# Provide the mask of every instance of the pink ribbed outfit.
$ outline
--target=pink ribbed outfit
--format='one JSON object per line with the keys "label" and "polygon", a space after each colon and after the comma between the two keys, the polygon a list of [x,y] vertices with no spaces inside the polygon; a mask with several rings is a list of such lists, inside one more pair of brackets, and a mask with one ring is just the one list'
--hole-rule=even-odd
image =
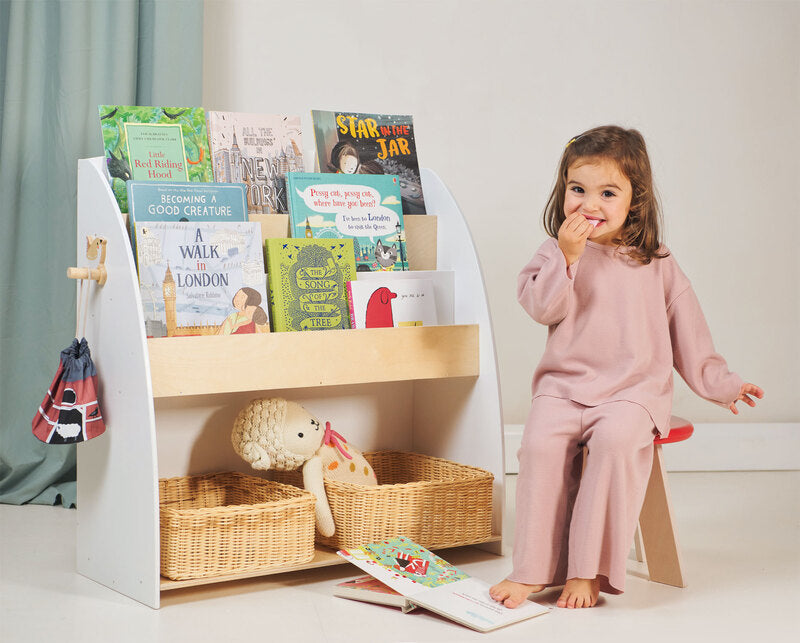
{"label": "pink ribbed outfit", "polygon": [[[651,469],[654,432],[668,433],[673,388],[672,371],[673,365],[695,393],[708,400],[726,406],[736,399],[743,380],[728,370],[725,360],[715,352],[710,333],[693,289],[672,255],[643,265],[627,257],[622,250],[589,241],[581,258],[569,268],[555,238],[546,240],[518,277],[518,300],[535,321],[550,326],[545,351],[532,379],[532,402],[519,455],[512,580],[528,584],[562,585],[569,578],[600,578],[602,591],[619,593],[624,590],[626,562]],[[587,465],[581,475],[582,449],[588,447]]]}

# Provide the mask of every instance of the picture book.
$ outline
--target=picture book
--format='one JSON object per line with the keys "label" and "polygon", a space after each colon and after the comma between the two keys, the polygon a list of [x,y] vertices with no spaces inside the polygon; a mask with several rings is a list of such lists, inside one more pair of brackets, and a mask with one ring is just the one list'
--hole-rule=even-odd
{"label": "picture book", "polygon": [[428,279],[392,279],[392,273],[386,273],[384,279],[374,279],[362,281],[348,281],[347,286],[351,328],[367,328],[413,326],[429,326],[438,324],[433,283]]}
{"label": "picture book", "polygon": [[215,180],[219,182],[242,183],[246,184],[248,212],[258,214],[289,214],[286,197],[286,172],[304,171],[301,123],[299,116],[217,111],[207,111],[208,130]]}
{"label": "picture book", "polygon": [[381,272],[358,272],[357,283],[378,283],[390,278],[394,281],[422,279],[430,281],[433,286],[433,290],[437,322],[440,325],[450,325],[455,323],[455,298],[454,294],[455,280],[455,272],[451,270],[428,270],[422,271],[393,272],[389,274]]}
{"label": "picture book", "polygon": [[391,175],[366,175],[307,173],[293,173],[288,174],[288,188],[290,211],[290,227],[292,238],[353,238],[355,258],[358,271],[403,271],[408,269],[405,235],[398,177]]}
{"label": "picture book", "polygon": [[135,223],[135,229],[140,288],[147,337],[165,337],[269,332],[269,319],[266,310],[266,286],[259,224],[248,222],[193,222],[148,221]]}
{"label": "picture book", "polygon": [[106,168],[112,189],[122,212],[128,212],[126,180],[141,180],[167,182],[213,182],[213,174],[209,152],[205,115],[203,108],[101,105],[98,108],[106,160]]}
{"label": "picture book", "polygon": [[198,183],[166,183],[132,180],[127,182],[127,194],[129,207],[128,221],[134,256],[136,259],[135,232],[135,223],[146,221],[164,221],[183,222],[206,221],[227,221],[242,222],[247,221],[247,214],[244,185],[240,184]]}
{"label": "picture book", "polygon": [[403,213],[408,214],[426,214],[422,190],[412,116],[313,110],[312,117],[319,170],[323,172],[350,174],[390,174],[399,176]]}
{"label": "picture book", "polygon": [[493,600],[489,594],[490,585],[465,573],[423,547],[407,538],[401,536],[380,542],[338,551],[339,555],[399,593],[412,603],[478,631],[486,632],[530,618],[547,613],[550,609],[530,601],[517,608],[511,609]]}
{"label": "picture book", "polygon": [[299,239],[266,239],[266,254],[270,303],[273,329],[277,331],[306,331],[336,329],[350,328],[346,287],[346,282],[355,279],[356,272],[352,239]]}
{"label": "picture book", "polygon": [[365,575],[339,583],[334,587],[334,596],[384,605],[400,607],[404,614],[414,610],[416,606],[403,596],[383,583],[369,575]]}

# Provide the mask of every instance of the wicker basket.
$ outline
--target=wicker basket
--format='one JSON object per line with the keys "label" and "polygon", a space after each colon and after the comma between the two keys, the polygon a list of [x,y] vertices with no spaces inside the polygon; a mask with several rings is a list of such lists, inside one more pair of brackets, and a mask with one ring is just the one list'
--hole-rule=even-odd
{"label": "wicker basket", "polygon": [[314,557],[314,498],[312,494],[292,486],[234,472],[159,479],[161,556],[161,575],[174,580],[181,580],[252,572],[274,567],[307,562]]}
{"label": "wicker basket", "polygon": [[[428,548],[440,548],[485,542],[491,538],[493,475],[482,469],[420,454],[395,451],[382,451],[363,454],[374,469],[379,485],[371,486],[325,480],[325,487],[337,530],[331,538],[316,534],[317,542],[333,548],[354,547],[402,535]],[[276,472],[276,479],[295,484],[302,484],[300,477]]]}

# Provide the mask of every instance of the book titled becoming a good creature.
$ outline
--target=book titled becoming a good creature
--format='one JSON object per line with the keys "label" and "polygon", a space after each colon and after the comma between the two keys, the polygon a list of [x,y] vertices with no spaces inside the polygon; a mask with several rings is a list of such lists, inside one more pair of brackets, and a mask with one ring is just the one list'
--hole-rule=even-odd
{"label": "book titled becoming a good creature", "polygon": [[333,111],[313,110],[312,115],[319,170],[325,172],[352,174],[391,174],[399,176],[402,200],[402,209],[405,214],[426,214],[422,190],[412,115],[371,114]]}
{"label": "book titled becoming a good creature", "polygon": [[[355,548],[341,550],[337,553],[406,598],[410,603],[427,609],[475,630],[486,632],[523,620],[547,613],[550,609],[528,600],[518,608],[510,609],[492,599],[489,594],[490,585],[471,576],[409,539],[401,536]],[[370,595],[366,592],[358,595],[353,593],[352,598],[372,602]]]}
{"label": "book titled becoming a good creature", "polygon": [[288,176],[291,236],[298,238],[353,238],[357,271],[403,271],[408,269],[403,217],[398,177],[393,175],[358,175],[290,172]]}
{"label": "book titled becoming a good creature", "polygon": [[202,108],[98,105],[108,175],[112,189],[122,212],[128,212],[126,180],[139,180],[169,182],[213,181],[206,126],[205,114]]}
{"label": "book titled becoming a good creature", "polygon": [[135,224],[147,221],[193,222],[198,221],[247,221],[247,214],[244,185],[240,184],[198,183],[167,183],[131,180],[127,182],[128,203],[129,207],[128,220],[134,255],[136,259]]}
{"label": "book titled becoming a good creature", "polygon": [[286,173],[304,170],[300,116],[213,111],[207,113],[209,139],[215,178],[219,182],[244,183],[247,188],[248,213],[253,214],[263,214],[288,213],[286,194]]}
{"label": "book titled becoming a good creature", "polygon": [[274,331],[296,331],[342,329],[350,328],[346,282],[355,279],[356,272],[352,239],[285,239],[266,239],[267,267],[271,313]]}
{"label": "book titled becoming a good creature", "polygon": [[141,298],[147,337],[162,337],[269,332],[269,319],[266,310],[266,282],[259,224],[250,222],[215,222],[185,223],[152,221],[135,223],[135,228]]}

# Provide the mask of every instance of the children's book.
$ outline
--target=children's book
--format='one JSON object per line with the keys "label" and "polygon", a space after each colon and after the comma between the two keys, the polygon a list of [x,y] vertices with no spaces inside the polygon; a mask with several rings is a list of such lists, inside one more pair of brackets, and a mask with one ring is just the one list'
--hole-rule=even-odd
{"label": "children's book", "polygon": [[348,174],[385,174],[398,175],[402,200],[402,209],[405,214],[426,214],[422,190],[412,116],[313,110],[312,115],[319,171]]}
{"label": "children's book", "polygon": [[391,606],[400,607],[404,614],[414,610],[417,606],[402,595],[370,575],[365,575],[339,583],[335,586],[334,595],[339,597]]}
{"label": "children's book", "polygon": [[355,279],[356,272],[352,239],[285,239],[266,239],[266,253],[270,304],[274,331],[286,331],[344,329],[350,328],[346,287],[348,281]]}
{"label": "children's book", "polygon": [[266,310],[265,276],[259,223],[250,222],[201,222],[187,223],[154,221],[135,223],[135,229],[141,298],[147,337],[165,337],[269,332],[269,319]]}
{"label": "children's book", "polygon": [[366,328],[437,325],[438,321],[432,280],[422,279],[392,279],[393,273],[385,273],[385,278],[360,281],[348,281],[347,286],[351,328]]}
{"label": "children's book", "polygon": [[129,208],[128,221],[134,256],[136,259],[135,232],[135,223],[146,221],[192,222],[199,221],[227,221],[242,222],[247,221],[247,211],[244,184],[198,183],[163,183],[131,180],[127,182],[127,192]]}
{"label": "children's book", "polygon": [[207,111],[208,130],[215,180],[219,182],[244,183],[247,188],[248,213],[264,214],[288,213],[286,194],[286,172],[304,171],[301,123],[300,116],[216,111]]}
{"label": "children's book", "polygon": [[390,278],[395,282],[407,279],[422,279],[432,281],[437,321],[438,325],[450,325],[455,323],[455,303],[454,299],[455,272],[451,270],[428,270],[421,271],[393,272],[389,274],[381,272],[359,272],[357,278],[358,283],[366,282],[377,283],[382,281],[386,278]]}
{"label": "children's book", "polygon": [[213,174],[209,152],[205,115],[203,108],[98,105],[106,162],[106,167],[111,186],[122,212],[128,212],[127,194],[125,182],[129,180],[138,180],[168,182],[213,182]]}
{"label": "children's book", "polygon": [[391,175],[366,175],[307,173],[293,173],[288,174],[291,236],[298,238],[353,238],[357,271],[408,271],[408,265],[398,177]]}
{"label": "children's book", "polygon": [[517,622],[547,613],[550,609],[529,600],[517,608],[511,609],[493,600],[489,594],[490,585],[465,573],[423,547],[407,538],[401,536],[380,542],[338,551],[339,555],[407,598],[410,602],[478,631],[487,632]]}

